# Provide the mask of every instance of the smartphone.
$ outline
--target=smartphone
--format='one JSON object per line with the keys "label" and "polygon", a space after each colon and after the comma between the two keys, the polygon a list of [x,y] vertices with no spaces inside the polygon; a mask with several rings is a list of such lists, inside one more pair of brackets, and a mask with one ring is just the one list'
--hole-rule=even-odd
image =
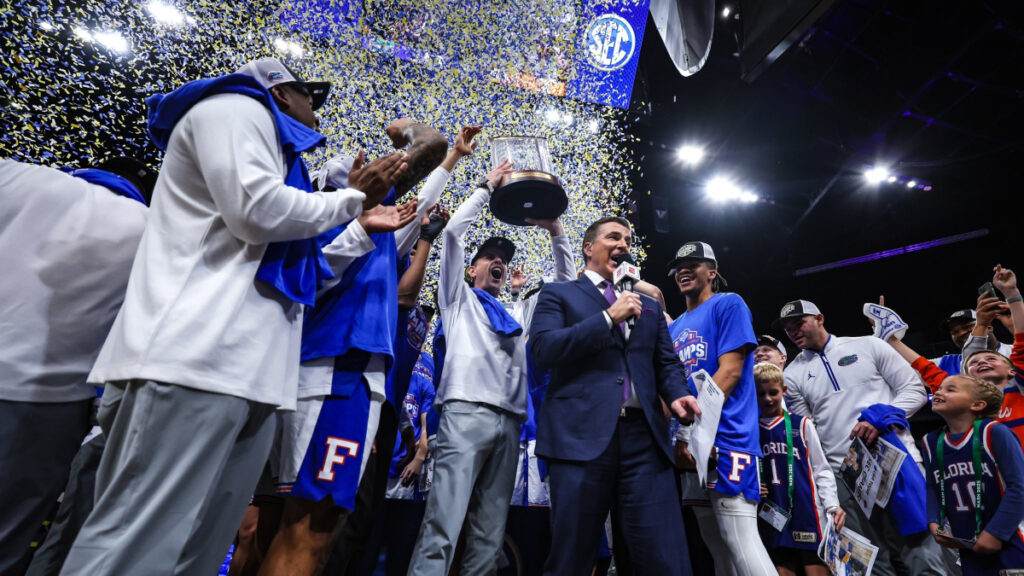
{"label": "smartphone", "polygon": [[982,296],[994,298],[998,298],[996,291],[992,282],[987,282],[979,287],[978,292],[979,296]]}

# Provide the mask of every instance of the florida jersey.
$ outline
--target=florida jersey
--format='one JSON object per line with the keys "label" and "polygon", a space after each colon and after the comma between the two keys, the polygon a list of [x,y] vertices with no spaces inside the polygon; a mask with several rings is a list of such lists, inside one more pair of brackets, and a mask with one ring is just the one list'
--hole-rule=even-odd
{"label": "florida jersey", "polygon": [[773,419],[760,419],[760,440],[763,453],[761,481],[767,486],[768,492],[767,498],[784,510],[790,511],[791,519],[781,532],[761,521],[759,526],[765,546],[769,550],[780,547],[810,550],[817,550],[821,537],[821,518],[817,504],[818,496],[804,436],[808,420],[801,415],[790,414],[793,452],[793,499],[791,504],[789,496],[788,449],[784,416],[779,416]]}
{"label": "florida jersey", "polygon": [[[963,549],[961,555],[965,575],[997,574],[999,569],[1024,568],[1024,532],[1020,529],[1024,517],[1024,456],[1014,435],[1004,425],[985,419],[980,426],[980,458],[982,470],[981,529],[1007,541],[999,555],[982,555]],[[945,516],[953,536],[968,540],[975,539],[977,530],[976,499],[977,481],[974,464],[974,429],[962,435],[950,434],[944,429],[927,434],[924,454],[927,471],[929,522],[939,523],[942,477],[938,456],[938,438],[943,433],[944,444],[941,467],[944,471]]]}

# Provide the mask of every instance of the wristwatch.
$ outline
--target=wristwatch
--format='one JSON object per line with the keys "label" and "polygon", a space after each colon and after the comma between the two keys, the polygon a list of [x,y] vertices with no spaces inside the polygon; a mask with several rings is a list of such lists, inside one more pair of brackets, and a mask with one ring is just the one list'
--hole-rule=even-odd
{"label": "wristwatch", "polygon": [[494,188],[490,181],[485,178],[485,179],[478,183],[477,187],[486,189],[490,193],[494,193]]}

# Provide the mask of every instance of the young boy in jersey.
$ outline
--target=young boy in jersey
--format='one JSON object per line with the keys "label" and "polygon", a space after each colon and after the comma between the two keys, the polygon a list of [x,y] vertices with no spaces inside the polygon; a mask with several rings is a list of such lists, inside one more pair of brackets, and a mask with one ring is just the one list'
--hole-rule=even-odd
{"label": "young boy in jersey", "polygon": [[993,384],[968,375],[947,377],[934,394],[932,410],[946,421],[946,426],[925,436],[924,451],[928,484],[927,500],[929,527],[939,544],[960,550],[961,567],[965,576],[1008,576],[1024,574],[1024,533],[1021,529],[1024,522],[1024,453],[1018,440],[1007,427],[994,421],[1002,401],[1002,392]]}
{"label": "young boy in jersey", "polygon": [[[760,499],[756,460],[762,456],[757,427],[758,411],[753,372],[753,351],[757,345],[750,310],[739,295],[722,291],[725,285],[711,246],[703,242],[688,242],[679,249],[668,268],[686,302],[686,311],[668,326],[674,348],[688,377],[700,370],[705,370],[724,393],[725,399],[714,445],[717,464],[709,469],[706,487],[700,487],[696,474],[684,474],[683,479],[683,502],[693,503],[703,539],[714,557],[717,575],[743,574],[753,576],[768,576],[778,574],[758,536],[757,503]],[[692,462],[685,432],[677,440],[677,451]]]}
{"label": "young boy in jersey", "polygon": [[754,365],[754,375],[760,412],[760,440],[764,457],[761,464],[762,500],[762,509],[768,506],[785,512],[790,518],[782,525],[774,526],[762,518],[760,529],[762,539],[780,576],[794,576],[802,570],[808,576],[828,576],[828,570],[816,553],[822,537],[821,521],[834,521],[837,531],[842,529],[846,514],[839,506],[834,477],[811,419],[785,411],[782,402],[786,389],[782,370],[776,365],[766,362]]}

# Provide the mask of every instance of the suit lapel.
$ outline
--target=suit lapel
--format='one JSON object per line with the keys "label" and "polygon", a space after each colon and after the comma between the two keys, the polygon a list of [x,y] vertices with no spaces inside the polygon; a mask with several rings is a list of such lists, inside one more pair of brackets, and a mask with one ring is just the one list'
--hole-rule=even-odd
{"label": "suit lapel", "polygon": [[578,279],[573,283],[599,306],[601,310],[607,309],[609,305],[603,295],[585,274]]}

